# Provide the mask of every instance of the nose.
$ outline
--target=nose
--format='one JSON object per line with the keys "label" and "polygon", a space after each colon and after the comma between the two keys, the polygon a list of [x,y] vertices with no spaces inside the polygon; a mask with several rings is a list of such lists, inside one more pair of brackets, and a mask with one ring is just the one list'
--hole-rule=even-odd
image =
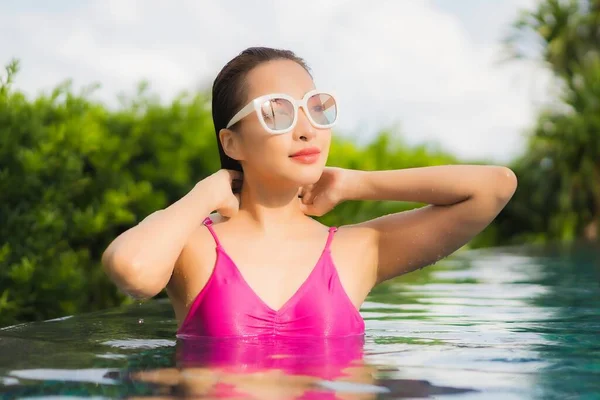
{"label": "nose", "polygon": [[298,119],[297,124],[294,130],[295,139],[306,141],[310,141],[315,137],[316,133],[316,129],[311,123],[306,114],[304,108],[300,107],[298,114]]}

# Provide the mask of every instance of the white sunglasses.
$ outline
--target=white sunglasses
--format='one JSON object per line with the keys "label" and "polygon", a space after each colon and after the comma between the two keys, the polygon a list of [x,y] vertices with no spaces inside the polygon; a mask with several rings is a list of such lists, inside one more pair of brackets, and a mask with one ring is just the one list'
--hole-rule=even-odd
{"label": "white sunglasses", "polygon": [[301,100],[297,100],[286,94],[279,93],[263,95],[251,101],[237,113],[233,117],[229,122],[225,128],[229,128],[250,114],[255,111],[261,124],[266,131],[272,134],[281,134],[289,132],[294,129],[298,119],[299,108],[303,107],[306,115],[313,126],[320,129],[324,129],[332,127],[337,120],[338,114],[338,106],[333,93],[313,90],[305,94]]}

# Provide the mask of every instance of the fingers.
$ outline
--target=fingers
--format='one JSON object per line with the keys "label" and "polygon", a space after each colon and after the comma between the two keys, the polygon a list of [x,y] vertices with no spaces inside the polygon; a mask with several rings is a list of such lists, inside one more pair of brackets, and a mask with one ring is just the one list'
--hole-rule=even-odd
{"label": "fingers", "polygon": [[315,216],[319,217],[324,215],[325,211],[322,207],[316,206],[313,204],[305,204],[302,202],[300,202],[300,208],[305,215],[314,216]]}
{"label": "fingers", "polygon": [[230,198],[218,211],[218,213],[227,218],[231,218],[239,211],[240,199],[240,194],[233,194]]}
{"label": "fingers", "polygon": [[302,202],[304,204],[310,204],[314,203],[315,196],[313,192],[313,185],[309,185],[311,186],[301,188],[301,194]]}
{"label": "fingers", "polygon": [[310,205],[306,205],[301,202],[300,203],[300,208],[302,212],[306,215],[313,215],[312,212],[312,208]]}
{"label": "fingers", "polygon": [[309,192],[305,194],[302,199],[302,203],[306,205],[314,205],[316,202],[318,196],[316,195],[312,192]]}

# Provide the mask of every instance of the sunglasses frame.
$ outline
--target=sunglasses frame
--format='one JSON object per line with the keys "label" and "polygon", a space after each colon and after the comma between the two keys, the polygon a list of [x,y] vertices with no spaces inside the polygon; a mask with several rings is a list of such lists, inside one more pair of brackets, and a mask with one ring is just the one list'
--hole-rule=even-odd
{"label": "sunglasses frame", "polygon": [[[251,101],[233,116],[225,128],[229,128],[250,114],[254,111],[263,128],[270,134],[282,134],[287,133],[293,130],[297,124],[300,106],[304,109],[305,114],[310,122],[315,128],[322,129],[326,129],[334,126],[339,118],[339,105],[333,92],[317,90],[315,89],[306,93],[302,99],[298,100],[289,95],[282,93],[273,93],[257,97]],[[287,100],[294,106],[294,118],[290,127],[282,130],[273,130],[267,126],[261,114],[261,106],[265,101],[278,98]],[[332,123],[323,125],[316,123],[310,114],[308,107],[308,99],[317,94],[323,94],[331,96],[336,105],[336,118]]]}

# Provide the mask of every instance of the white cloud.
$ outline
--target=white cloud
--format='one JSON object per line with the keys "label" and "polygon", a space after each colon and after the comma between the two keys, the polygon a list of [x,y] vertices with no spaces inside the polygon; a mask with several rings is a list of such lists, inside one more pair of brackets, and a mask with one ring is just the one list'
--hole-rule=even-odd
{"label": "white cloud", "polygon": [[[72,78],[77,86],[100,81],[103,85],[102,98],[111,102],[117,92],[131,90],[140,79],[149,79],[154,89],[167,98],[185,89],[195,88],[199,82],[210,83],[222,65],[246,46],[259,45],[291,48],[310,63],[319,85],[337,90],[343,109],[340,131],[368,138],[380,128],[400,123],[402,133],[411,143],[432,139],[460,156],[474,158],[488,157],[505,162],[520,149],[523,130],[533,121],[535,115],[534,100],[544,87],[544,81],[531,85],[530,74],[522,64],[498,69],[495,63],[499,48],[495,41],[482,45],[466,21],[429,1],[391,0],[374,2],[305,0],[301,2],[263,1],[259,3],[239,0],[218,2],[186,0],[167,2],[155,0],[98,0],[79,3],[60,11],[16,9],[0,10],[0,36],[13,38],[8,45],[0,47],[0,61],[6,62],[12,55],[21,58],[23,68],[16,85],[29,92],[50,88],[63,79]],[[480,18],[492,10],[481,8],[469,18]],[[490,29],[499,29],[500,18],[492,12],[495,23]],[[511,0],[515,4],[529,4],[530,0]]]}

